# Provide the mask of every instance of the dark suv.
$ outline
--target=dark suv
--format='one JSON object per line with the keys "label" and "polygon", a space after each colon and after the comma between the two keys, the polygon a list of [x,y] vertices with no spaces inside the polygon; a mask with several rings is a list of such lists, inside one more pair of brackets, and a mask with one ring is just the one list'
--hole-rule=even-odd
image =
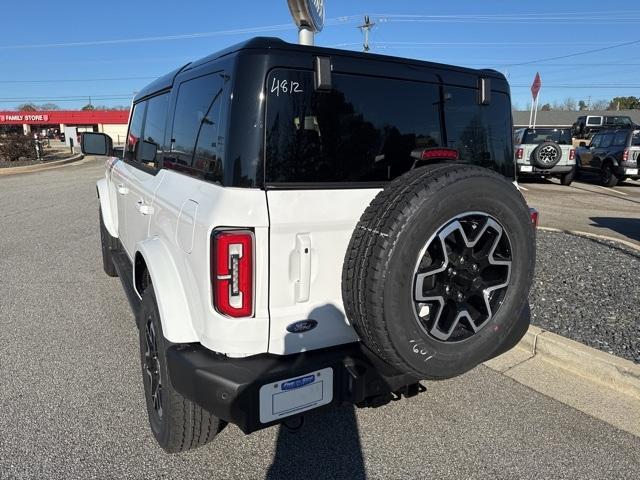
{"label": "dark suv", "polygon": [[640,130],[621,129],[602,132],[595,134],[588,146],[585,142],[580,142],[580,146],[576,152],[576,159],[578,172],[591,172],[599,174],[602,185],[609,187],[613,187],[628,178],[639,179],[638,162],[640,155]]}

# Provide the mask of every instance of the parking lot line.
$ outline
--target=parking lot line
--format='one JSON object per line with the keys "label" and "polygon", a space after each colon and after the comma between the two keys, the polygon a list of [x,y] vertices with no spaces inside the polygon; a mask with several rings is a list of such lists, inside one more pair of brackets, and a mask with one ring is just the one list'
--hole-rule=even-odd
{"label": "parking lot line", "polygon": [[521,185],[519,185],[519,189],[525,191],[529,191],[529,190]]}
{"label": "parking lot line", "polygon": [[622,195],[626,196],[629,194],[618,190],[614,190],[616,189],[601,186],[597,185],[592,185],[594,186],[602,189],[608,191]]}

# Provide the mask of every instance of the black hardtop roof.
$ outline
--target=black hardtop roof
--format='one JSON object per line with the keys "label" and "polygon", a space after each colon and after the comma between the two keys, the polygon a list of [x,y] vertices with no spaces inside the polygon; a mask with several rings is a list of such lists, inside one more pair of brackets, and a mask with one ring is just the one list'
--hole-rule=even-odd
{"label": "black hardtop roof", "polygon": [[188,70],[231,54],[246,50],[276,50],[310,54],[324,56],[338,56],[385,62],[402,63],[406,65],[411,65],[456,71],[471,74],[497,78],[506,82],[504,75],[497,71],[490,69],[480,70],[408,58],[338,49],[318,46],[311,46],[289,43],[275,37],[255,37],[231,46],[183,66],[157,79],[139,91],[134,98],[134,102],[140,99],[171,87],[177,75],[183,71]]}

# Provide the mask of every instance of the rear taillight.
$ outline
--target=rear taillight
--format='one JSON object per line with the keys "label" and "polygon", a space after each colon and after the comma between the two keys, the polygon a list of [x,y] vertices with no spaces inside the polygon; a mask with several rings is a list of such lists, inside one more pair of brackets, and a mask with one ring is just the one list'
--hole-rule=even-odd
{"label": "rear taillight", "polygon": [[627,161],[629,160],[629,149],[627,148],[625,148],[623,152],[622,160],[626,162]]}
{"label": "rear taillight", "polygon": [[213,303],[216,310],[224,315],[232,317],[248,317],[253,315],[254,284],[253,280],[254,272],[253,258],[254,246],[254,232],[243,230],[224,230],[213,233],[211,241],[211,254],[212,264],[211,269],[213,297]]}
{"label": "rear taillight", "polygon": [[539,212],[534,208],[529,208],[531,222],[534,227],[537,228],[539,223]]}
{"label": "rear taillight", "polygon": [[518,159],[522,159],[524,154],[524,149],[522,148],[518,148],[516,151],[516,158]]}
{"label": "rear taillight", "polygon": [[575,160],[575,149],[571,148],[573,149],[570,149],[569,156],[569,160]]}

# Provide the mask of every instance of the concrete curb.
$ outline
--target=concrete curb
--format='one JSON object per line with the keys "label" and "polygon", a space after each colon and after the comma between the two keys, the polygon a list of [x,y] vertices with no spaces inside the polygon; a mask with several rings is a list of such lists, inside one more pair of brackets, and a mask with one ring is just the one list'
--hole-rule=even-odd
{"label": "concrete curb", "polygon": [[67,164],[82,160],[85,156],[82,154],[77,154],[73,156],[65,159],[49,162],[33,165],[28,165],[24,166],[0,168],[0,176],[37,172],[39,171],[46,170]]}
{"label": "concrete curb", "polygon": [[606,240],[619,243],[624,245],[635,250],[640,251],[640,245],[629,241],[613,237],[597,234],[581,231],[560,229],[552,227],[540,227],[539,225],[538,229],[547,231],[563,233],[594,239]]}
{"label": "concrete curb", "polygon": [[640,400],[640,366],[628,360],[615,356],[534,326],[531,326],[517,347],[526,350],[532,357],[537,356],[564,369],[594,382],[636,398]]}

